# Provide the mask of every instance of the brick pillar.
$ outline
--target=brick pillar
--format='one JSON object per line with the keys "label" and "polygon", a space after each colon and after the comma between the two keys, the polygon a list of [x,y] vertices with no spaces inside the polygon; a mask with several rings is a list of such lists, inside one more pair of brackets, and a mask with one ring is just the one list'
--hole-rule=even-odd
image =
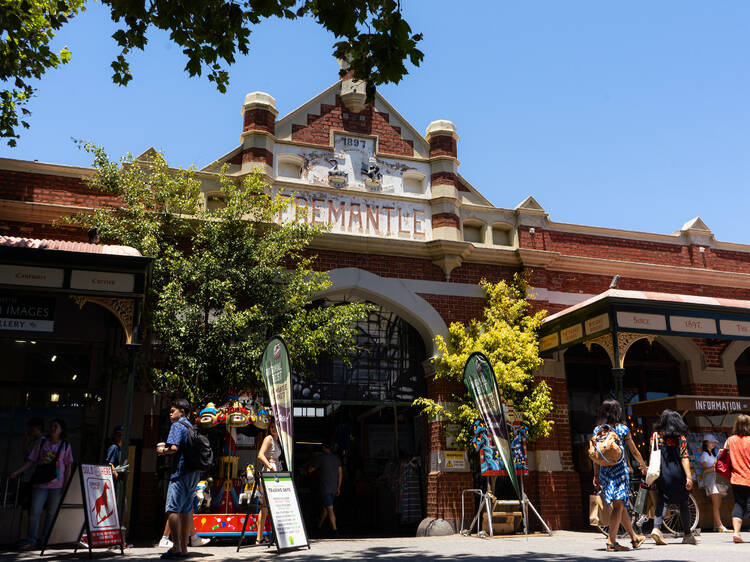
{"label": "brick pillar", "polygon": [[[429,435],[428,454],[430,461],[430,470],[427,481],[427,517],[446,520],[458,529],[461,512],[461,494],[462,490],[473,487],[473,477],[471,472],[446,472],[439,470],[433,460],[437,452],[446,450],[445,430],[445,422],[440,420],[431,420],[428,424]],[[465,392],[462,384],[453,382],[437,381],[427,376],[427,396],[432,399],[445,404],[450,401],[453,394]]]}
{"label": "brick pillar", "polygon": [[550,436],[529,445],[529,463],[530,473],[524,480],[527,494],[549,526],[553,529],[568,529],[585,527],[587,522],[583,520],[584,509],[580,478],[574,467],[568,407],[567,387],[563,360],[561,356],[556,359],[547,359],[538,377],[549,385],[554,406],[549,418],[555,422]]}
{"label": "brick pillar", "polygon": [[243,172],[250,172],[259,166],[261,171],[270,177],[272,176],[274,163],[273,156],[275,140],[275,120],[277,113],[274,97],[260,91],[247,94],[242,110],[243,120],[241,164]]}

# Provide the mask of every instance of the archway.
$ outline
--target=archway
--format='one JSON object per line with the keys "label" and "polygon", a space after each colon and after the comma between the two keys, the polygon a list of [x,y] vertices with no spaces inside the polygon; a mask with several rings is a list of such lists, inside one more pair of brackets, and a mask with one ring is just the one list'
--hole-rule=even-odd
{"label": "archway", "polygon": [[[372,307],[370,314],[356,324],[356,343],[345,359],[322,357],[309,367],[309,377],[294,376],[296,454],[300,467],[312,460],[321,441],[333,442],[333,451],[340,456],[343,466],[342,490],[335,507],[340,528],[349,536],[365,536],[375,534],[413,536],[417,525],[426,515],[426,420],[412,404],[416,397],[425,395],[424,365],[428,355],[424,332],[432,333],[431,325],[424,321],[424,315],[437,314],[427,303],[412,293],[382,295],[369,283],[381,278],[355,269],[355,280],[366,280],[364,289],[357,283],[337,284],[316,302],[316,306],[333,306],[345,302],[368,302]],[[317,527],[319,511],[314,480],[299,480],[301,504],[310,528]],[[384,302],[394,303],[401,310],[405,310],[404,301],[419,304],[419,299],[423,304],[419,315],[408,309],[409,317],[419,319],[421,330]],[[340,283],[341,275],[332,277]]]}
{"label": "archway", "polygon": [[[568,405],[573,465],[580,480],[582,497],[581,504],[584,510],[588,504],[586,499],[593,491],[591,463],[587,454],[588,440],[595,425],[598,408],[603,400],[616,397],[610,357],[602,347],[595,345],[589,351],[583,343],[566,349],[563,356],[568,394]],[[678,394],[682,388],[680,362],[657,340],[651,343],[644,339],[632,343],[625,358],[623,384],[625,403],[658,398]],[[643,445],[643,430],[638,423],[630,423],[637,444]]]}

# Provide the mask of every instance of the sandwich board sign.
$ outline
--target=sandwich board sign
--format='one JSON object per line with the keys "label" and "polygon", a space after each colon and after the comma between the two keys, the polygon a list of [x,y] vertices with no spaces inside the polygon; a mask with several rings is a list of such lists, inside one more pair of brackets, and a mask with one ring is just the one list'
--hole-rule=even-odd
{"label": "sandwich board sign", "polygon": [[76,552],[85,530],[90,557],[92,549],[119,545],[121,554],[125,553],[115,495],[114,484],[111,466],[89,465],[74,465],[72,476],[63,492],[63,496],[57,511],[54,515],[53,523],[49,533],[44,539],[41,555],[48,546],[54,545],[75,544]]}
{"label": "sandwich board sign", "polygon": [[297,496],[296,490],[291,472],[263,472],[261,476],[261,482],[272,522],[275,541],[279,553],[302,548],[310,548]]}

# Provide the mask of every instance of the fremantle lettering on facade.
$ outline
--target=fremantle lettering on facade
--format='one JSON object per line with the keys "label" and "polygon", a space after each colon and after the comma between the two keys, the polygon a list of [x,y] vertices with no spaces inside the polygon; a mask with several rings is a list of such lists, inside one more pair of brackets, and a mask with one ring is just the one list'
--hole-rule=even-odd
{"label": "fremantle lettering on facade", "polygon": [[299,191],[287,196],[288,206],[279,213],[278,220],[282,222],[300,220],[314,224],[330,226],[331,232],[378,237],[410,239],[423,241],[431,240],[431,216],[426,206],[408,202],[388,201],[332,194]]}

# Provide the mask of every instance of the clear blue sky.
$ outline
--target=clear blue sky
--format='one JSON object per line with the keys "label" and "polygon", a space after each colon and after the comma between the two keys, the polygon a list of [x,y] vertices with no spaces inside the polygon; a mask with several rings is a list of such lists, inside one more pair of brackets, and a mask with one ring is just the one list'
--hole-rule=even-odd
{"label": "clear blue sky", "polygon": [[[750,207],[750,2],[739,0],[716,2],[681,0],[613,2],[590,1],[450,2],[443,0],[404,0],[406,19],[426,36],[421,45],[426,60],[399,84],[382,87],[381,92],[420,133],[433,119],[449,119],[458,126],[460,172],[497,207],[512,208],[528,195],[534,195],[555,221],[664,233],[674,232],[695,215],[701,216],[719,240],[749,244],[748,212]],[[115,28],[100,5],[93,5],[57,35],[56,46],[68,45],[73,53],[72,63],[46,75],[32,104],[31,130],[23,132],[17,148],[0,147],[0,156],[86,166],[91,162],[71,143],[71,137],[95,141],[115,156],[141,152],[151,145],[164,151],[173,166],[202,166],[237,145],[241,126],[240,109],[246,92],[261,90],[275,96],[281,117],[337,80],[337,65],[330,53],[333,39],[312,22],[267,21],[255,29],[251,54],[232,66],[229,93],[220,95],[206,79],[186,77],[183,54],[163,35],[153,34],[147,51],[130,58],[135,78],[126,89],[111,84],[109,64],[117,52],[110,36]]]}

